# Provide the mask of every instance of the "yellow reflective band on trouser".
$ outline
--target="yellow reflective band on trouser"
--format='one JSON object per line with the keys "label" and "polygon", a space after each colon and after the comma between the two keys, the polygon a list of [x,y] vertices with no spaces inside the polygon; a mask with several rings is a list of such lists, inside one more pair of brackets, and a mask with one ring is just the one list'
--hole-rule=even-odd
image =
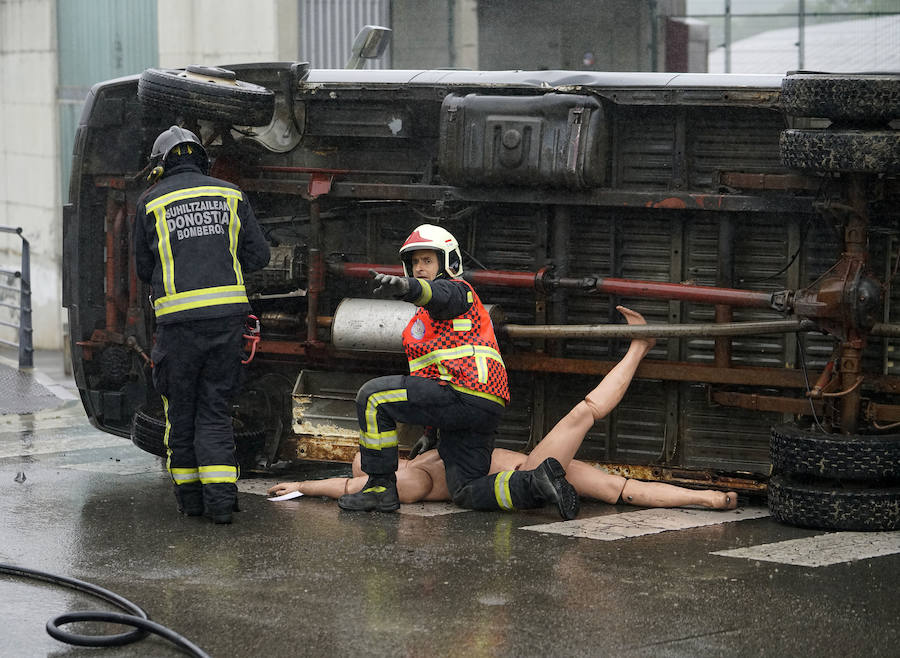
{"label": "yellow reflective band on trouser", "polygon": [[169,447],[169,439],[171,427],[168,417],[168,401],[167,397],[161,395],[165,422],[165,428],[163,438],[163,442],[166,449],[166,466],[167,470],[170,470],[170,463],[172,451]]}
{"label": "yellow reflective band on trouser", "polygon": [[168,469],[175,484],[179,485],[200,482],[199,470],[196,468],[170,468]]}
{"label": "yellow reflective band on trouser", "polygon": [[408,400],[407,389],[392,389],[374,393],[367,398],[365,413],[365,428],[360,430],[360,446],[375,450],[398,446],[398,435],[396,429],[389,430],[385,432],[379,432],[377,424],[377,413],[379,405],[386,403],[404,402]]}
{"label": "yellow reflective band on trouser", "polygon": [[375,486],[364,489],[361,493],[383,493],[387,490],[386,487],[378,485],[380,486]]}
{"label": "yellow reflective band on trouser", "polygon": [[494,491],[495,497],[500,509],[507,511],[515,510],[515,508],[512,502],[509,486],[509,481],[512,475],[516,471],[502,471],[496,474],[494,485]]}
{"label": "yellow reflective band on trouser", "polygon": [[425,306],[432,300],[432,289],[428,281],[424,279],[417,279],[421,286],[421,291],[420,296],[412,303],[417,306]]}
{"label": "yellow reflective band on trouser", "polygon": [[248,303],[248,299],[243,285],[229,285],[193,290],[169,295],[155,300],[154,305],[156,316],[160,317],[174,312],[219,305]]}
{"label": "yellow reflective band on trouser", "polygon": [[199,466],[199,480],[204,484],[223,483],[234,483],[237,479],[237,469],[235,466],[223,465],[211,465],[207,466]]}

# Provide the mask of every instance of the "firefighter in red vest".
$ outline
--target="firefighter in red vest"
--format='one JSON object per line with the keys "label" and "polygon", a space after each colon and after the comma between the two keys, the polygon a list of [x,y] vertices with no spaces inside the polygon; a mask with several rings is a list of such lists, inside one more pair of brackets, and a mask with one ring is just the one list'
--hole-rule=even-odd
{"label": "firefighter in red vest", "polygon": [[[395,474],[398,464],[398,421],[439,430],[437,448],[445,467],[448,487],[454,503],[464,508],[482,510],[515,510],[556,504],[563,519],[575,518],[579,504],[577,494],[565,478],[565,471],[556,459],[548,458],[532,471],[506,471],[488,476],[495,432],[509,396],[507,375],[488,313],[470,284],[462,279],[462,259],[455,237],[441,227],[425,224],[416,228],[399,250],[405,277],[372,272],[378,287],[374,290],[412,303],[419,307],[403,332],[403,345],[409,362],[410,374],[374,378],[361,387],[356,399],[360,433],[361,466],[369,480],[360,492],[341,496],[337,502],[344,510],[393,512],[399,508]],[[426,435],[413,451],[433,447]]]}

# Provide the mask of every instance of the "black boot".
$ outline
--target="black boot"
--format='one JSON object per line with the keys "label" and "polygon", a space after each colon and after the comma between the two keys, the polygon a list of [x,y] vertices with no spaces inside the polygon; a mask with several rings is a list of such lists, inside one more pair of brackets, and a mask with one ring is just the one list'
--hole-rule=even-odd
{"label": "black boot", "polygon": [[217,524],[232,524],[232,513],[239,510],[237,502],[237,488],[235,483],[211,483],[203,486],[204,510],[204,515]]}
{"label": "black boot", "polygon": [[578,514],[580,503],[578,495],[574,488],[565,478],[565,471],[559,462],[554,458],[547,458],[533,472],[533,484],[539,497],[546,503],[555,503],[562,518],[566,520],[574,519]]}
{"label": "black boot", "polygon": [[179,512],[188,516],[201,516],[204,511],[204,506],[201,485],[198,483],[186,483],[188,484],[175,485],[175,495]]}
{"label": "black boot", "polygon": [[207,510],[204,515],[216,524],[231,524],[233,519],[231,510],[223,512],[221,511]]}
{"label": "black boot", "polygon": [[370,476],[366,484],[360,492],[342,495],[338,500],[338,504],[341,509],[352,511],[370,511],[393,512],[399,509],[400,505],[396,484],[396,474],[390,474],[390,476]]}

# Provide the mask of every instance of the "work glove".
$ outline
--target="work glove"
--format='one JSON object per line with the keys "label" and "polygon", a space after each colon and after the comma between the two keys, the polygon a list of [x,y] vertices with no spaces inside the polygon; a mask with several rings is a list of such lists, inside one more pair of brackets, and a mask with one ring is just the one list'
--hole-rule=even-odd
{"label": "work glove", "polygon": [[386,297],[393,297],[399,299],[403,297],[409,292],[410,286],[408,279],[403,277],[380,273],[370,269],[369,272],[373,277],[376,286],[373,291],[374,294]]}
{"label": "work glove", "polygon": [[408,455],[408,459],[411,460],[418,455],[426,452],[435,448],[437,444],[437,433],[432,430],[426,430],[423,434],[413,445]]}

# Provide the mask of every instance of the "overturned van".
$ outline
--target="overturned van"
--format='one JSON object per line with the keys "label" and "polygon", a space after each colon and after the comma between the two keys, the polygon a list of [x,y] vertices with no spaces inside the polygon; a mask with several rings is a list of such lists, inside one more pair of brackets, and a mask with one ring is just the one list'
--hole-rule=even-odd
{"label": "overturned van", "polygon": [[[889,529],[900,527],[900,364],[895,357],[900,247],[900,75],[796,73],[778,76],[543,71],[315,70],[302,63],[159,69],[98,84],[91,91],[78,129],[64,231],[64,302],[68,310],[74,372],[86,412],[96,426],[161,455],[163,421],[149,371],[154,322],[146,288],[135,278],[130,251],[135,201],[146,186],[148,156],[155,136],[175,122],[196,131],[211,154],[213,175],[232,181],[248,193],[273,252],[268,267],[245,278],[262,333],[233,414],[240,458],[246,469],[295,460],[349,461],[357,448],[354,393],[370,377],[407,370],[398,335],[413,310],[409,304],[372,299],[368,269],[400,274],[396,248],[417,224],[443,225],[461,241],[467,278],[489,306],[511,380],[512,399],[496,438],[498,446],[527,451],[621,356],[636,331],[651,331],[658,339],[621,406],[592,429],[578,457],[629,477],[766,494],[775,517],[789,523],[824,528]],[[614,309],[621,303],[645,315],[651,329],[625,326]]]}

